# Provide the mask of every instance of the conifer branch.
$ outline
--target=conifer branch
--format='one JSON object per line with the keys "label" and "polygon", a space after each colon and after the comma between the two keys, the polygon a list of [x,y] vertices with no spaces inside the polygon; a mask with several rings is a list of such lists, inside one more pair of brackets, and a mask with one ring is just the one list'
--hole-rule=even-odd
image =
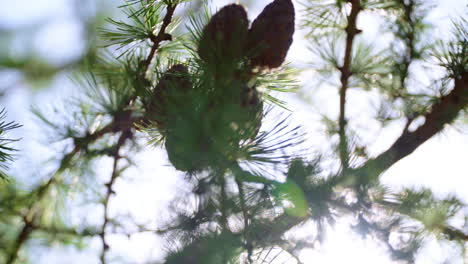
{"label": "conifer branch", "polygon": [[346,136],[346,115],[345,111],[346,103],[346,94],[349,84],[349,79],[352,74],[351,69],[353,45],[355,36],[361,32],[361,30],[357,29],[357,18],[359,13],[362,9],[361,5],[360,0],[348,0],[351,4],[351,9],[350,13],[348,17],[348,21],[346,29],[346,43],[344,59],[343,64],[339,69],[341,73],[341,85],[339,93],[340,99],[339,126],[339,152],[341,164],[343,171],[347,170],[349,166],[348,147]]}
{"label": "conifer branch", "polygon": [[22,246],[28,239],[33,230],[34,230],[30,221],[28,221],[26,217],[24,218],[23,219],[23,227],[17,237],[14,243],[12,248],[11,248],[5,264],[13,264],[17,258],[20,250]]}
{"label": "conifer branch", "polygon": [[[11,264],[15,261],[22,246],[28,239],[31,234],[35,229],[34,222],[35,222],[37,213],[31,214],[33,207],[41,201],[50,187],[54,184],[56,180],[55,176],[68,167],[68,162],[77,154],[89,144],[109,133],[115,133],[121,131],[127,131],[141,118],[115,118],[113,122],[93,134],[89,134],[82,138],[76,138],[74,143],[79,143],[81,144],[76,144],[74,149],[70,154],[65,155],[59,168],[49,181],[39,188],[38,196],[34,205],[32,205],[23,221],[23,227],[17,237],[7,258],[7,264]],[[167,11],[165,16],[159,33],[151,38],[153,45],[149,55],[145,63],[145,69],[147,70],[161,42],[165,40],[171,40],[171,36],[165,32],[171,21],[177,4],[168,4]],[[105,234],[102,231],[101,236],[103,241],[104,253],[106,250]],[[104,230],[108,222],[108,218],[105,218],[103,226]],[[124,115],[128,117],[131,115]],[[107,201],[110,198],[106,198]],[[103,259],[101,255],[101,260]]]}
{"label": "conifer branch", "polygon": [[[32,228],[37,231],[42,231],[50,234],[69,235],[79,237],[88,237],[101,236],[102,232],[102,227],[95,227],[89,226],[80,231],[80,230],[76,228],[72,228],[51,226],[38,225],[33,223]],[[166,232],[169,230],[153,229],[139,227],[137,230],[129,232],[120,231],[106,232],[106,234],[116,234],[123,235],[129,237],[135,234],[148,233],[161,233]]]}
{"label": "conifer branch", "polygon": [[[463,231],[449,225],[445,224],[440,224],[437,229],[440,234],[444,235],[447,240],[458,241],[463,241],[468,242],[468,234],[467,234]],[[380,201],[379,204],[384,206],[385,208],[390,209],[395,209],[400,207],[402,205],[389,201]],[[413,219],[420,222],[421,220],[422,219],[415,218],[414,215],[407,214],[398,210],[397,210],[400,214],[404,215]]]}
{"label": "conifer branch", "polygon": [[445,234],[448,240],[461,241],[463,241],[468,242],[468,234],[467,234],[462,231],[455,228],[446,226],[442,229],[442,233]]}
{"label": "conifer branch", "polygon": [[414,58],[415,48],[416,26],[413,20],[414,6],[414,1],[410,0],[407,5],[404,0],[399,0],[400,4],[404,7],[404,18],[408,24],[408,32],[405,32],[403,41],[405,41],[406,46],[406,50],[405,55],[403,61],[403,68],[402,75],[400,80],[400,84],[401,88],[406,87],[406,80],[408,76],[410,66]]}
{"label": "conifer branch", "polygon": [[111,220],[109,217],[109,212],[108,208],[110,197],[116,192],[113,190],[113,186],[117,178],[121,175],[121,171],[118,170],[118,161],[122,158],[119,153],[124,144],[125,144],[126,140],[132,138],[132,132],[129,130],[123,131],[118,141],[113,154],[113,167],[111,177],[108,183],[105,184],[106,188],[106,195],[103,202],[104,212],[103,222],[100,235],[102,243],[102,249],[100,259],[102,264],[106,264],[106,254],[109,249],[109,246],[106,240],[106,230],[107,226]]}
{"label": "conifer branch", "polygon": [[22,218],[23,222],[23,226],[11,248],[7,258],[6,264],[13,264],[17,258],[20,250],[23,245],[29,238],[31,234],[35,229],[35,223],[37,219],[41,214],[41,210],[37,207],[42,201],[48,192],[51,187],[58,181],[57,176],[61,174],[61,172],[67,168],[71,159],[79,152],[79,147],[75,145],[75,148],[63,158],[59,168],[46,183],[38,187],[36,196],[33,203]]}
{"label": "conifer branch", "polygon": [[150,52],[145,62],[144,61],[144,65],[145,73],[149,68],[151,63],[162,41],[171,40],[172,40],[172,38],[170,34],[166,33],[167,28],[171,22],[176,8],[177,7],[177,3],[168,3],[167,6],[165,17],[164,17],[162,25],[157,35],[151,35],[150,40],[151,40],[153,44],[151,48]]}
{"label": "conifer branch", "polygon": [[58,181],[57,177],[65,170],[69,168],[71,160],[82,150],[87,148],[87,145],[107,134],[130,129],[139,118],[123,120],[116,118],[113,122],[92,134],[89,134],[81,138],[76,138],[74,143],[81,142],[83,144],[75,144],[74,149],[63,157],[59,167],[57,170],[46,183],[38,187],[36,197],[34,202],[25,214],[23,218],[23,227],[16,238],[12,248],[11,248],[7,258],[6,264],[10,264],[14,263],[22,246],[29,238],[32,233],[36,228],[36,221],[41,212],[37,209],[37,205],[41,203],[51,187]]}
{"label": "conifer branch", "polygon": [[419,127],[413,132],[409,131],[408,126],[390,148],[376,157],[368,161],[362,166],[356,169],[351,170],[351,173],[360,176],[368,177],[374,179],[397,162],[410,154],[425,142],[442,130],[446,124],[453,122],[460,112],[467,108],[468,102],[468,73],[464,73],[460,78],[454,80],[454,88],[450,93],[440,98],[437,102],[433,104],[431,110],[423,116],[425,120],[424,124]]}

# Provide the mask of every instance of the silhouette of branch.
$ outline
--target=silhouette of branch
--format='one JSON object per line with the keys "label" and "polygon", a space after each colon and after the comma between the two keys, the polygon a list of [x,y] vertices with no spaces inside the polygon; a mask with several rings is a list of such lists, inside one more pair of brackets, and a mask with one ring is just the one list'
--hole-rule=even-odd
{"label": "silhouette of branch", "polygon": [[431,109],[428,113],[424,115],[425,122],[413,132],[409,131],[407,127],[391,147],[376,157],[368,161],[362,166],[356,169],[352,169],[349,173],[363,177],[369,177],[374,178],[378,176],[397,162],[410,154],[426,141],[444,129],[444,125],[452,123],[459,113],[468,106],[468,73],[464,73],[459,79],[454,80],[454,87],[450,93],[440,98],[437,102],[433,104]]}
{"label": "silhouette of branch", "polygon": [[168,40],[172,40],[172,36],[165,32],[167,28],[171,22],[176,8],[177,7],[177,3],[168,3],[166,13],[161,27],[157,35],[152,35],[150,38],[153,44],[151,48],[150,52],[145,62],[144,61],[145,68],[145,72],[147,71],[155,55],[157,50],[159,47],[161,42],[164,41]]}
{"label": "silhouette of branch", "polygon": [[[132,136],[130,130],[126,130],[128,131],[124,131],[119,140],[114,157],[113,172],[110,181],[106,184],[107,190],[105,199],[103,203],[104,207],[104,218],[103,222],[101,235],[102,245],[102,250],[100,258],[102,264],[106,264],[106,254],[109,249],[106,239],[106,228],[110,220],[108,216],[108,206],[111,194],[114,194],[112,187],[116,179],[119,175],[119,172],[117,170],[117,165],[120,158],[121,158],[118,153],[120,149],[126,140]],[[165,17],[164,17],[162,25],[157,35],[150,36],[150,39],[153,43],[149,54],[144,64],[145,68],[145,72],[148,70],[151,63],[161,42],[167,40],[172,40],[172,36],[165,32],[171,21],[178,3],[168,3]],[[132,100],[128,103],[130,104]]]}
{"label": "silhouette of branch", "polygon": [[[75,236],[80,237],[88,237],[101,236],[102,232],[102,227],[94,227],[90,226],[85,228],[73,228],[63,227],[47,226],[32,224],[32,228],[37,231],[42,231],[51,234],[58,234]],[[135,234],[148,233],[160,233],[168,230],[155,229],[151,229],[142,227],[140,227],[136,230],[132,231],[125,232],[127,231],[120,231],[106,232],[106,234],[114,234],[123,235],[129,237]]]}
{"label": "silhouette of branch", "polygon": [[57,177],[63,170],[67,168],[72,158],[79,152],[80,148],[76,145],[75,148],[69,153],[65,155],[59,167],[52,177],[45,183],[37,188],[35,201],[29,208],[23,217],[23,226],[16,239],[13,245],[8,254],[6,264],[10,264],[14,263],[18,256],[20,250],[22,246],[29,238],[29,237],[34,230],[34,224],[39,216],[41,215],[41,211],[38,205],[43,199],[48,192],[51,186],[53,186],[56,182],[58,180]]}
{"label": "silhouette of branch", "polygon": [[445,234],[447,239],[450,240],[459,240],[468,241],[468,234],[466,234],[462,231],[455,228],[446,226],[442,229],[442,233]]}
{"label": "silhouette of branch", "polygon": [[408,76],[409,72],[409,68],[414,59],[415,51],[415,47],[416,31],[417,31],[415,23],[413,19],[415,8],[414,1],[410,1],[406,4],[404,0],[399,0],[400,4],[404,7],[404,19],[408,23],[407,30],[403,36],[400,36],[405,43],[406,44],[406,48],[402,64],[402,70],[400,82],[400,87],[406,87],[406,80]]}
{"label": "silhouette of branch", "polygon": [[81,138],[75,138],[75,143],[80,142],[82,144],[75,144],[74,149],[63,157],[59,167],[55,173],[50,178],[47,182],[37,188],[35,202],[30,207],[24,215],[23,220],[23,226],[9,252],[7,259],[6,264],[11,264],[15,261],[22,246],[29,238],[32,232],[36,229],[35,223],[42,210],[37,209],[37,205],[41,202],[51,187],[58,181],[58,177],[63,171],[69,167],[71,160],[91,143],[96,140],[109,133],[114,133],[119,131],[131,129],[134,123],[139,121],[139,118],[128,119],[122,118],[115,118],[113,122],[92,134],[89,134]]}
{"label": "silhouette of branch", "polygon": [[350,13],[348,17],[348,23],[346,29],[346,44],[343,65],[339,69],[341,73],[341,87],[339,92],[340,100],[339,125],[339,152],[341,164],[343,171],[347,170],[349,166],[348,147],[346,136],[346,116],[345,112],[346,100],[346,94],[349,84],[349,79],[353,73],[351,72],[352,54],[354,40],[356,35],[360,34],[362,30],[357,29],[357,17],[362,8],[361,7],[360,0],[350,0],[351,4],[351,9]]}
{"label": "silhouette of branch", "polygon": [[104,210],[104,217],[100,236],[101,236],[102,245],[102,249],[100,259],[102,264],[106,264],[106,254],[109,249],[109,246],[106,240],[106,229],[111,219],[109,217],[109,212],[108,208],[109,202],[111,195],[115,194],[115,191],[113,189],[113,185],[118,177],[121,175],[121,171],[118,170],[118,161],[122,158],[119,153],[124,144],[125,144],[126,140],[132,137],[132,133],[130,129],[126,131],[123,131],[118,141],[113,154],[113,167],[111,177],[108,183],[105,185],[107,189],[105,198],[103,202]]}

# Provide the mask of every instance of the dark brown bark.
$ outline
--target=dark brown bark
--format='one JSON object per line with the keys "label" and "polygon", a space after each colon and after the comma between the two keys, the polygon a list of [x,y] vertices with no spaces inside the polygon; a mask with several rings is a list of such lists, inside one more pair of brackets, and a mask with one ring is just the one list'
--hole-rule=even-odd
{"label": "dark brown bark", "polygon": [[341,86],[339,92],[340,101],[339,124],[339,153],[341,164],[343,171],[347,170],[349,166],[349,157],[347,140],[346,131],[346,126],[347,122],[346,117],[346,96],[349,85],[349,79],[352,75],[351,69],[353,45],[356,35],[360,33],[361,31],[357,29],[357,19],[358,15],[361,10],[360,0],[354,0],[350,2],[352,3],[351,11],[348,17],[348,24],[346,28],[346,43],[344,59],[342,67],[339,69],[341,73]]}
{"label": "dark brown bark", "polygon": [[454,80],[454,88],[450,93],[440,98],[432,107],[430,111],[424,116],[425,122],[414,131],[410,132],[406,128],[401,135],[390,148],[376,157],[368,161],[362,166],[356,169],[351,170],[350,173],[358,175],[359,177],[364,176],[376,178],[383,172],[400,160],[409,155],[421,145],[438,133],[442,131],[445,125],[452,123],[461,111],[467,108],[468,102],[468,73],[464,73],[459,79]]}

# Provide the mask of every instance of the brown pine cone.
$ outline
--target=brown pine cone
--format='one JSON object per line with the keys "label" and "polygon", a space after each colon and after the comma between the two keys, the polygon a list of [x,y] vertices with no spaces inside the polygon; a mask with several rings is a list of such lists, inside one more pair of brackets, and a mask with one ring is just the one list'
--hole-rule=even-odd
{"label": "brown pine cone", "polygon": [[147,106],[147,110],[150,116],[149,117],[152,121],[156,121],[160,128],[164,128],[166,121],[179,112],[187,105],[187,97],[191,90],[192,84],[188,77],[188,70],[183,64],[178,64],[173,66],[167,71],[163,75],[154,89],[152,101]]}
{"label": "brown pine cone", "polygon": [[248,52],[253,52],[252,66],[254,66],[269,68],[277,68],[283,63],[292,42],[293,41],[295,13],[293,4],[291,0],[275,0],[275,1],[266,6],[262,12],[254,21],[248,35]]}
{"label": "brown pine cone", "polygon": [[222,64],[229,64],[240,60],[243,56],[244,47],[247,39],[248,31],[248,20],[246,10],[240,5],[232,4],[224,7],[213,16],[205,27],[199,42],[198,51],[200,58],[211,65],[219,67]]}

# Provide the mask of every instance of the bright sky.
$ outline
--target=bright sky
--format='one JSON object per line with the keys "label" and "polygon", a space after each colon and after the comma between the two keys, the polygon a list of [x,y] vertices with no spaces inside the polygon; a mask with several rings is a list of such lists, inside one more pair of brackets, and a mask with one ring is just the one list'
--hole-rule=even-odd
{"label": "bright sky", "polygon": [[[60,0],[18,0],[14,1],[0,0],[0,30],[4,28],[11,29],[26,25],[34,25],[47,20],[47,25],[34,33],[36,37],[33,43],[24,43],[25,36],[20,36],[12,42],[18,55],[27,54],[31,48],[37,50],[40,56],[51,59],[51,63],[58,65],[79,55],[84,48],[79,42],[84,32],[71,6],[79,2],[84,5],[90,1]],[[440,135],[430,140],[411,155],[395,165],[382,176],[383,182],[396,189],[405,186],[424,186],[432,188],[436,193],[441,195],[454,192],[468,202],[466,166],[468,154],[468,136],[452,128],[448,128]],[[117,196],[111,199],[111,208],[114,214],[130,213],[142,223],[152,222],[156,219],[166,218],[165,207],[176,195],[176,191],[185,189],[181,185],[181,176],[169,166],[164,151],[147,150],[138,156],[140,166],[129,171],[124,179],[117,182],[116,187]],[[37,172],[41,167],[41,163],[34,161],[45,153],[51,154],[51,150],[34,142],[27,136],[41,132],[33,124],[27,110],[27,106],[33,104],[48,105],[67,95],[72,86],[66,76],[58,76],[51,84],[51,88],[43,92],[37,93],[30,99],[31,91],[24,89],[24,84],[15,84],[15,89],[10,89],[2,104],[7,108],[10,119],[16,120],[25,125],[21,132],[23,136],[22,149],[28,150],[32,147],[42,150],[25,153],[18,162],[19,166],[28,166]],[[338,224],[335,230],[328,233],[328,240],[319,250],[304,252],[301,256],[303,263],[392,263],[383,251],[370,241],[363,241],[351,232],[346,224]],[[288,96],[289,106],[294,112],[294,121],[304,124],[316,142],[316,147],[321,148],[326,139],[321,132],[317,111],[333,115],[337,108],[336,97],[337,91],[332,89],[318,89],[306,86],[304,93],[312,98],[307,104],[303,98]],[[123,236],[115,236],[111,238],[112,253],[122,254],[133,263],[139,263],[162,256],[160,249],[161,239],[155,237],[151,234],[141,234],[128,239]],[[437,26],[435,31],[438,36],[446,36],[450,28],[450,20],[466,14],[468,1],[464,0],[438,0],[436,10],[430,14],[430,21]],[[97,258],[89,258],[89,250],[81,253],[71,249],[57,248],[37,251],[37,263],[60,264],[66,259],[69,264],[87,263],[91,264],[98,263]],[[377,154],[388,147],[399,134],[402,128],[402,123],[396,123],[384,131],[372,130],[375,142],[372,146],[372,153]],[[297,66],[307,66],[311,56],[302,37],[304,32],[298,31],[295,36],[295,41],[287,59]],[[440,263],[451,254],[450,247],[431,242],[429,248],[422,253],[418,263]],[[363,29],[365,38],[371,41],[381,41],[381,36],[375,20],[370,17],[360,17],[359,27]],[[351,115],[356,117],[369,106],[369,102],[356,93],[351,101],[358,102],[350,111]],[[248,11],[251,21],[269,1],[256,1],[255,6]],[[306,71],[301,77],[301,81],[305,84],[311,83],[316,76],[312,71]],[[101,241],[97,238],[90,241],[91,251],[98,255]],[[0,81],[14,83],[18,77],[10,73],[10,75],[0,74]],[[109,175],[110,162],[104,161],[102,165],[104,175]],[[86,217],[90,222],[96,222],[100,215],[91,214]],[[223,1],[216,0],[214,5],[219,7],[235,1]],[[296,9],[300,9],[300,5],[296,3]],[[82,218],[75,218],[79,223]],[[443,256],[443,252],[450,254]]]}

